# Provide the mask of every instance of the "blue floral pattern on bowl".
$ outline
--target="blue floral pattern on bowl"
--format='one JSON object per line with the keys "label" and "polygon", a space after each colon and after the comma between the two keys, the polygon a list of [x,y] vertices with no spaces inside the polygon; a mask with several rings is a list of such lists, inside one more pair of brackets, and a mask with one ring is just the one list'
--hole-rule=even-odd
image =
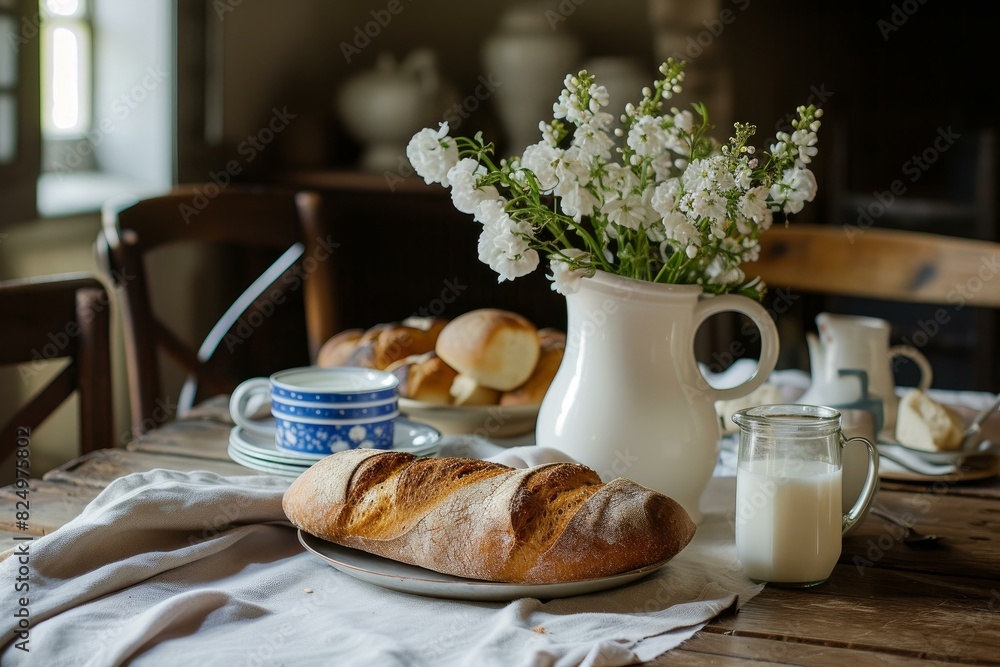
{"label": "blue floral pattern on bowl", "polygon": [[327,454],[358,448],[391,449],[393,443],[394,425],[395,417],[386,420],[362,424],[323,424],[296,422],[276,417],[276,437],[275,442],[278,449],[296,453]]}

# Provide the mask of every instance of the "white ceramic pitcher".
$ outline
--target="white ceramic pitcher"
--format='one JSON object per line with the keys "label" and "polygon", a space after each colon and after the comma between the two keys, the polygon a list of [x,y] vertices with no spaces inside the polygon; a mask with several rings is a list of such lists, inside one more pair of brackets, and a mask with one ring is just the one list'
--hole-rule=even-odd
{"label": "white ceramic pitcher", "polygon": [[908,346],[890,347],[890,325],[886,320],[870,317],[821,313],[816,318],[819,336],[807,332],[812,380],[812,385],[799,402],[817,405],[838,406],[853,402],[859,398],[861,390],[856,378],[841,375],[840,370],[857,369],[866,371],[870,393],[882,400],[884,421],[882,433],[894,435],[898,403],[893,372],[893,358],[905,357],[916,363],[921,373],[919,388],[927,390],[933,378],[931,366],[925,357],[915,348]]}
{"label": "white ceramic pitcher", "polygon": [[[595,276],[582,280],[579,291],[567,297],[568,327],[565,357],[541,405],[536,428],[537,445],[558,449],[598,472],[605,481],[621,476],[670,496],[683,506],[695,521],[700,521],[699,501],[716,465],[720,444],[720,425],[714,402],[745,396],[763,383],[776,365],[779,337],[770,315],[759,303],[738,295],[703,297],[701,287],[693,285],[667,285],[629,279],[599,271]],[[741,312],[751,319],[760,332],[761,354],[756,373],[735,388],[712,389],[699,371],[694,352],[694,336],[700,324],[713,314],[725,311]]]}

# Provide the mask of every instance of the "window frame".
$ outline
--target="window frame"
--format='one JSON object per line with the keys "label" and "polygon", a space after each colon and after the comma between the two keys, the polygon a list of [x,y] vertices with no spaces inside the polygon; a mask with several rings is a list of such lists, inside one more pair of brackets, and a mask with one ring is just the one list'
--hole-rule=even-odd
{"label": "window frame", "polygon": [[37,179],[41,162],[40,109],[39,97],[40,85],[37,0],[14,0],[11,6],[3,6],[4,14],[13,14],[17,34],[15,39],[6,39],[0,48],[16,49],[18,61],[16,66],[17,78],[13,91],[16,112],[15,147],[13,158],[9,162],[0,163],[0,199],[5,203],[0,209],[0,226],[36,218],[36,201]]}

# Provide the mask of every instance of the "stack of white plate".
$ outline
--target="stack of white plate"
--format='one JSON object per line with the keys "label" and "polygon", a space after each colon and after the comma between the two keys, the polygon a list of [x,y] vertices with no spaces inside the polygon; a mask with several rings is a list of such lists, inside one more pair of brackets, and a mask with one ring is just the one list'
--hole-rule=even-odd
{"label": "stack of white plate", "polygon": [[[276,447],[273,435],[262,435],[238,426],[231,429],[228,453],[232,460],[246,467],[266,473],[293,476],[297,476],[326,455],[287,452]],[[394,442],[393,451],[404,451],[419,456],[432,456],[439,450],[441,434],[432,427],[399,417],[394,424]]]}

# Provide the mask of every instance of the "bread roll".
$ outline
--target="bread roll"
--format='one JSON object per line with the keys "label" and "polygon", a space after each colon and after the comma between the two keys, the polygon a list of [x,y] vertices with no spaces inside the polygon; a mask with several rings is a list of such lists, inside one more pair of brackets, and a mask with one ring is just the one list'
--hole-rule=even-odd
{"label": "bread roll", "polygon": [[444,325],[430,326],[427,329],[401,325],[390,326],[380,331],[374,342],[372,355],[374,367],[380,369],[385,369],[395,362],[412,355],[422,354],[433,351],[439,334]]}
{"label": "bread roll", "polygon": [[398,389],[399,395],[416,400],[439,404],[449,404],[452,400],[450,390],[457,374],[434,353],[430,352],[422,355],[412,355],[386,368],[400,380]]}
{"label": "bread roll", "polygon": [[565,347],[565,338],[551,337],[546,337],[541,349],[540,357],[532,374],[526,382],[515,390],[503,393],[500,399],[500,406],[540,405],[563,359]]}
{"label": "bread roll", "polygon": [[958,448],[964,438],[964,430],[961,419],[954,411],[930,398],[922,391],[914,389],[903,395],[898,406],[896,428],[896,438],[899,443],[914,448],[930,451],[950,450]]}
{"label": "bread roll", "polygon": [[536,327],[524,317],[511,312],[494,309],[480,309],[463,314],[450,322],[442,329],[435,348],[438,355],[449,365],[463,375],[469,376],[483,386],[501,391],[511,390],[523,384],[530,376],[539,358],[540,346]]}
{"label": "bread roll", "polygon": [[324,343],[317,355],[317,365],[324,368],[328,368],[346,365],[354,351],[357,344],[364,334],[363,329],[349,329],[336,334]]}
{"label": "bread roll", "polygon": [[538,331],[539,341],[542,348],[551,345],[558,345],[565,348],[566,338],[566,332],[553,328],[543,328]]}
{"label": "bread roll", "polygon": [[367,330],[356,343],[354,348],[344,365],[368,368],[375,368],[374,351],[375,340],[383,331],[397,325],[391,323],[375,325]]}
{"label": "bread roll", "polygon": [[500,391],[480,385],[473,377],[458,374],[455,378],[450,388],[450,394],[454,405],[462,406],[464,405],[473,406],[494,405],[498,404],[500,397]]}
{"label": "bread roll", "polygon": [[521,470],[472,458],[419,459],[408,453],[356,448],[321,459],[297,479],[284,494],[283,507],[290,521],[301,530],[332,542],[448,574],[484,580],[530,584],[558,583],[612,575],[668,560],[688,544],[697,529],[687,513],[674,500],[622,478],[603,485],[595,472],[578,464],[556,463]]}

